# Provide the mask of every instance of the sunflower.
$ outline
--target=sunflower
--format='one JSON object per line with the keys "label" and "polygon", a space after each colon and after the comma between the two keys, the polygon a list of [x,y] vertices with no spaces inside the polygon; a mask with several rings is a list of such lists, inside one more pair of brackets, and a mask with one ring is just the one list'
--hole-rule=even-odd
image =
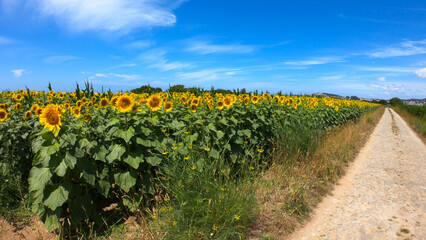
{"label": "sunflower", "polygon": [[53,100],[52,96],[49,96],[47,100],[49,101],[49,102]]}
{"label": "sunflower", "polygon": [[339,109],[339,107],[337,106],[335,106],[335,111],[338,111]]}
{"label": "sunflower", "polygon": [[0,122],[1,122],[5,121],[8,115],[6,111],[4,109],[0,109]]}
{"label": "sunflower", "polygon": [[151,95],[148,99],[147,104],[148,108],[152,111],[157,111],[161,109],[162,103],[162,98],[157,95]]}
{"label": "sunflower", "polygon": [[220,99],[217,103],[217,108],[220,110],[222,110],[224,106],[224,102],[221,100]]}
{"label": "sunflower", "polygon": [[5,109],[6,110],[10,107],[9,103],[4,103]]}
{"label": "sunflower", "polygon": [[164,103],[164,108],[166,112],[170,112],[173,108],[173,103],[169,101],[168,101]]}
{"label": "sunflower", "polygon": [[257,96],[252,96],[252,98],[251,99],[254,104],[258,103],[259,101],[259,97]]}
{"label": "sunflower", "polygon": [[233,103],[231,97],[225,97],[223,101],[226,108],[230,108],[231,107]]}
{"label": "sunflower", "polygon": [[92,115],[89,113],[88,113],[84,115],[84,122],[87,122],[91,120],[92,119]]}
{"label": "sunflower", "polygon": [[19,94],[17,94],[14,99],[17,101],[21,101],[23,99],[23,95]]}
{"label": "sunflower", "polygon": [[65,93],[61,92],[59,92],[58,97],[62,99],[65,97]]}
{"label": "sunflower", "polygon": [[100,106],[103,108],[106,108],[109,104],[109,100],[106,98],[102,98],[100,102]]}
{"label": "sunflower", "polygon": [[39,105],[38,104],[34,104],[35,105],[32,105],[31,109],[34,113],[39,107]]}
{"label": "sunflower", "polygon": [[73,116],[77,118],[80,117],[81,113],[81,108],[79,107],[73,107],[72,110],[72,114],[75,115]]}
{"label": "sunflower", "polygon": [[190,110],[193,112],[196,112],[197,110],[197,105],[193,104],[190,106]]}
{"label": "sunflower", "polygon": [[14,109],[17,111],[20,111],[22,106],[21,103],[17,103],[14,105]]}
{"label": "sunflower", "polygon": [[43,108],[39,108],[41,107],[38,108],[35,110],[35,114],[38,116],[40,116],[43,110]]}
{"label": "sunflower", "polygon": [[116,103],[116,106],[119,112],[131,112],[134,104],[133,100],[134,99],[130,97],[131,96],[123,95],[119,97]]}
{"label": "sunflower", "polygon": [[27,111],[25,114],[25,119],[27,119],[27,120],[31,118],[32,116],[32,112],[31,111]]}
{"label": "sunflower", "polygon": [[247,105],[248,105],[249,101],[249,98],[244,98],[244,104]]}
{"label": "sunflower", "polygon": [[110,102],[111,105],[114,106],[115,106],[117,101],[119,97],[120,96],[116,96],[112,98]]}
{"label": "sunflower", "polygon": [[0,104],[0,109],[5,109],[5,105],[4,104]]}
{"label": "sunflower", "polygon": [[54,132],[54,135],[57,136],[62,125],[61,118],[61,116],[58,105],[52,104],[48,104],[43,110],[40,117],[40,123],[45,126],[43,127],[50,131]]}

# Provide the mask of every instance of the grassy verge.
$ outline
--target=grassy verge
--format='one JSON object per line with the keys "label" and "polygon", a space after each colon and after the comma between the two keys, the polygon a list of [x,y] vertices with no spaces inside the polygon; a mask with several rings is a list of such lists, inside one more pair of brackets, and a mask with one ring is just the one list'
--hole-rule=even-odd
{"label": "grassy verge", "polygon": [[[260,210],[257,220],[253,221],[251,229],[251,238],[256,239],[275,239],[280,238],[292,232],[306,220],[312,208],[320,201],[322,197],[330,191],[333,183],[336,183],[343,173],[349,161],[353,160],[366,141],[383,114],[384,109],[383,107],[374,112],[366,114],[356,121],[337,128],[319,137],[320,141],[314,143],[306,153],[293,156],[286,156],[283,151],[278,151],[274,158],[274,164],[263,177],[259,179],[259,186],[256,195]],[[287,146],[279,146],[279,149],[286,149]]]}
{"label": "grassy verge", "polygon": [[398,107],[393,107],[392,109],[398,113],[408,124],[418,135],[421,140],[426,144],[426,119],[422,119],[421,117],[412,115],[405,110]]}

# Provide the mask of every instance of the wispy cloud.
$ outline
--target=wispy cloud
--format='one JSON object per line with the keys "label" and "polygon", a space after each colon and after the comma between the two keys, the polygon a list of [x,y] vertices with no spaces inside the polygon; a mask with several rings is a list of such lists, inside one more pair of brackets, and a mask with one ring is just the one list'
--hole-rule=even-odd
{"label": "wispy cloud", "polygon": [[18,41],[13,39],[1,36],[0,37],[0,45],[6,45],[18,43]]}
{"label": "wispy cloud", "polygon": [[367,53],[368,56],[378,58],[387,58],[391,57],[408,56],[421,54],[425,54],[426,52],[426,39],[418,41],[406,41],[383,48],[380,48]]}
{"label": "wispy cloud", "polygon": [[406,73],[411,73],[415,70],[411,68],[397,67],[378,67],[360,66],[356,66],[355,68],[358,70],[362,71],[373,72],[387,72]]}
{"label": "wispy cloud", "polygon": [[318,78],[321,80],[339,80],[343,78],[344,77],[346,76],[344,75],[333,75],[331,76],[325,76]]}
{"label": "wispy cloud", "polygon": [[220,69],[209,69],[190,72],[184,72],[186,73],[181,72],[176,74],[177,78],[183,80],[189,80],[193,81],[202,82],[220,79],[229,78],[229,77],[238,73],[242,70],[238,69],[224,69],[218,68]]}
{"label": "wispy cloud", "polygon": [[20,77],[24,74],[30,73],[30,71],[26,71],[25,69],[14,69],[16,70],[11,70],[12,74],[13,72],[14,77],[18,78]]}
{"label": "wispy cloud", "polygon": [[124,74],[108,73],[107,74],[101,73],[97,73],[92,76],[89,77],[89,79],[104,78],[119,78],[123,80],[139,80],[144,78],[140,75],[133,74],[133,75]]}
{"label": "wispy cloud", "polygon": [[422,78],[426,78],[426,68],[421,68],[423,69],[419,69],[415,71],[415,73],[418,77]]}
{"label": "wispy cloud", "polygon": [[230,44],[215,44],[205,40],[188,40],[187,43],[188,47],[186,49],[187,51],[194,52],[205,55],[207,54],[220,53],[239,54],[250,53],[256,50],[256,47],[251,45],[243,45],[238,43]]}
{"label": "wispy cloud", "polygon": [[126,33],[135,29],[156,27],[157,26],[168,26],[173,25],[176,21],[176,17],[171,11],[179,6],[182,0],[164,0],[160,1],[146,0],[89,0],[40,0],[35,2],[41,13],[47,16],[52,16],[61,22],[67,25],[70,29],[78,31],[88,31],[117,32]]}
{"label": "wispy cloud", "polygon": [[178,61],[169,61],[169,60],[165,58],[166,52],[165,50],[159,49],[155,49],[148,51],[138,57],[141,59],[146,63],[147,63],[149,68],[155,68],[159,69],[163,71],[178,70],[182,69],[196,67],[192,64]]}
{"label": "wispy cloud", "polygon": [[380,77],[376,79],[381,82],[385,82],[386,80],[386,78],[384,77]]}
{"label": "wispy cloud", "polygon": [[311,58],[304,60],[294,61],[290,61],[284,62],[284,64],[289,65],[301,66],[314,65],[318,65],[331,63],[340,62],[345,62],[342,57],[317,57],[315,58]]}
{"label": "wispy cloud", "polygon": [[65,62],[74,60],[78,60],[82,58],[74,56],[73,56],[52,56],[44,59],[44,62],[51,64],[59,64]]}
{"label": "wispy cloud", "polygon": [[155,43],[155,42],[147,40],[138,40],[140,41],[135,41],[130,43],[126,45],[126,48],[135,49],[145,49],[150,47],[156,44]]}

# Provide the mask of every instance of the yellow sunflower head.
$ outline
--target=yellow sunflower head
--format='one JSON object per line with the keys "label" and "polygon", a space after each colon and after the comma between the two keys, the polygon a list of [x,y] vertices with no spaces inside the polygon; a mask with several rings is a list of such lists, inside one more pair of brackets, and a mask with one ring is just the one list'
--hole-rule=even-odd
{"label": "yellow sunflower head", "polygon": [[192,112],[196,112],[197,110],[197,105],[193,104],[190,106],[191,113]]}
{"label": "yellow sunflower head", "polygon": [[116,103],[116,106],[119,112],[131,112],[134,104],[133,100],[134,99],[130,97],[131,96],[123,95],[119,97]]}
{"label": "yellow sunflower head", "polygon": [[84,115],[84,122],[87,122],[91,120],[92,119],[92,115],[89,113],[88,113]]}
{"label": "yellow sunflower head", "polygon": [[59,108],[59,106],[54,104],[48,104],[43,110],[40,116],[40,122],[44,127],[50,131],[54,132],[54,135],[57,136],[62,125],[61,118],[62,117]]}
{"label": "yellow sunflower head", "polygon": [[224,104],[223,100],[219,100],[217,103],[217,108],[220,110],[222,110],[224,106]]}
{"label": "yellow sunflower head", "polygon": [[148,108],[152,111],[157,111],[161,109],[162,105],[162,101],[163,101],[161,97],[157,95],[153,94],[155,95],[152,95],[148,98],[147,103]]}
{"label": "yellow sunflower head", "polygon": [[25,119],[27,119],[27,120],[31,118],[32,118],[32,112],[31,111],[27,111],[25,114]]}
{"label": "yellow sunflower head", "polygon": [[79,107],[75,107],[73,108],[72,109],[72,114],[75,116],[73,117],[79,118],[81,114],[81,108]]}
{"label": "yellow sunflower head", "polygon": [[119,97],[120,96],[116,96],[112,98],[110,102],[112,106],[115,106],[117,101]]}
{"label": "yellow sunflower head", "polygon": [[164,108],[166,112],[170,112],[173,108],[173,103],[169,101],[168,101],[164,103]]}
{"label": "yellow sunflower head", "polygon": [[233,104],[232,99],[231,97],[225,97],[223,101],[226,108],[230,108],[232,105]]}
{"label": "yellow sunflower head", "polygon": [[34,104],[35,105],[32,105],[31,109],[34,113],[39,107],[39,105],[38,104]]}
{"label": "yellow sunflower head", "polygon": [[17,111],[20,111],[22,106],[21,103],[17,103],[14,105],[14,109]]}
{"label": "yellow sunflower head", "polygon": [[258,103],[259,99],[259,97],[257,96],[252,96],[252,98],[251,99],[254,104]]}
{"label": "yellow sunflower head", "polygon": [[100,106],[103,108],[104,108],[108,107],[109,103],[109,100],[106,98],[102,98],[100,102]]}
{"label": "yellow sunflower head", "polygon": [[244,104],[247,105],[248,105],[249,101],[249,98],[244,98]]}
{"label": "yellow sunflower head", "polygon": [[1,122],[5,121],[8,115],[6,111],[4,109],[0,109],[0,122]]}
{"label": "yellow sunflower head", "polygon": [[43,110],[44,109],[40,107],[35,110],[35,114],[38,116],[40,116]]}

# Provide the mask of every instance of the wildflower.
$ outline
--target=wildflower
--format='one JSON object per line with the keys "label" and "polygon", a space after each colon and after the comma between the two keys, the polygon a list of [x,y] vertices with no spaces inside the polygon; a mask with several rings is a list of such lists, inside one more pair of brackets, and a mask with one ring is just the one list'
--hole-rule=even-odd
{"label": "wildflower", "polygon": [[164,103],[164,108],[166,112],[170,112],[173,108],[173,103],[169,101],[168,101]]}
{"label": "wildflower", "polygon": [[217,103],[217,108],[220,110],[222,110],[224,106],[224,102],[221,100],[220,99]]}
{"label": "wildflower", "polygon": [[27,119],[27,120],[31,118],[32,116],[32,112],[31,111],[27,111],[25,114],[25,119]]}
{"label": "wildflower", "polygon": [[91,120],[92,119],[92,115],[89,113],[88,113],[84,115],[84,122],[87,122]]}
{"label": "wildflower", "polygon": [[119,112],[130,112],[132,110],[134,103],[132,98],[126,95],[123,95],[119,97],[116,103],[116,105],[118,109]]}
{"label": "wildflower", "polygon": [[264,149],[258,149],[256,150],[260,153],[263,153],[264,151]]}
{"label": "wildflower", "polygon": [[163,99],[157,95],[151,95],[148,99],[147,104],[148,108],[152,111],[157,111],[161,109]]}
{"label": "wildflower", "polygon": [[209,152],[211,149],[207,147],[206,146],[205,151]]}
{"label": "wildflower", "polygon": [[100,105],[102,108],[106,108],[109,104],[109,102],[107,98],[102,98],[100,102]]}
{"label": "wildflower", "polygon": [[58,105],[50,104],[44,108],[40,117],[40,123],[45,126],[43,127],[50,131],[54,132],[54,135],[57,136],[62,125],[61,118],[61,116]]}
{"label": "wildflower", "polygon": [[237,221],[238,220],[240,219],[240,215],[236,214],[235,213],[234,217]]}
{"label": "wildflower", "polygon": [[161,154],[166,155],[170,152],[166,151]]}
{"label": "wildflower", "polygon": [[183,159],[186,160],[187,160],[191,157],[188,156]]}
{"label": "wildflower", "polygon": [[2,122],[6,120],[8,114],[7,113],[4,109],[0,109],[0,122]]}

